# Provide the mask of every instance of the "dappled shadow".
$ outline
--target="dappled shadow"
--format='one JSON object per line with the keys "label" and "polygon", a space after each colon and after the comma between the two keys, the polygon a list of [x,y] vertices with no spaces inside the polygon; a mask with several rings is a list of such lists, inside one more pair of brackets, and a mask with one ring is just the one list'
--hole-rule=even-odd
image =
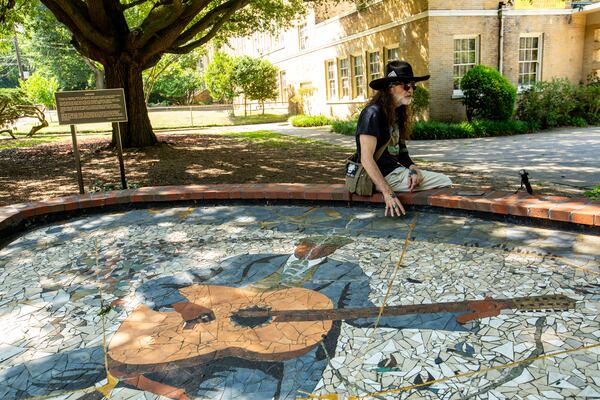
{"label": "dappled shadow", "polygon": [[[198,135],[158,136],[163,142],[159,147],[124,152],[127,181],[141,186],[198,184],[207,183],[259,183],[282,182],[307,183],[343,183],[343,160],[349,155],[347,151],[335,146],[324,144],[302,143],[289,138],[276,141],[254,141],[222,135]],[[46,145],[23,149],[7,150],[0,152],[0,204],[6,204],[69,195],[78,193],[76,174],[70,142],[66,141],[59,144]],[[94,181],[116,183],[120,181],[117,158],[114,152],[105,148],[109,139],[84,139],[80,146],[84,184],[87,190]]]}
{"label": "dappled shadow", "polygon": [[411,156],[432,161],[441,161],[453,163],[492,174],[517,175],[519,169],[524,168],[530,172],[530,179],[534,181],[544,181],[579,187],[592,187],[600,183],[600,163],[597,158],[600,151],[600,128],[571,128],[554,132],[490,138],[428,141],[411,141],[409,145]]}

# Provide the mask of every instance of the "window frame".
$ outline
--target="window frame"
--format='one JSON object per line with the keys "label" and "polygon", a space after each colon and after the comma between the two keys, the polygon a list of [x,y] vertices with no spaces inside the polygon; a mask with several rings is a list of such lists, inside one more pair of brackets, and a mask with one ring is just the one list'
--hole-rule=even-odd
{"label": "window frame", "polygon": [[[452,98],[460,98],[464,96],[462,89],[456,89],[454,86],[454,82],[456,77],[454,73],[455,66],[464,66],[473,65],[469,70],[480,63],[480,58],[481,54],[480,47],[481,42],[479,34],[469,34],[467,35],[454,35],[452,39],[453,48],[452,79]],[[456,48],[456,40],[466,40],[475,40],[475,59],[474,63],[456,63],[454,58],[457,51]],[[465,73],[469,71],[467,70]]]}
{"label": "window frame", "polygon": [[[543,33],[520,33],[519,36],[519,46],[517,46],[517,58],[518,62],[517,79],[517,89],[519,93],[531,87],[532,85],[531,83],[527,84],[521,84],[521,64],[535,62],[538,66],[536,70],[534,83],[542,80],[542,71],[543,51],[544,37]],[[525,61],[521,61],[520,58],[521,45],[520,44],[522,38],[538,38],[537,55],[537,61],[531,61],[529,60]]]}
{"label": "window frame", "polygon": [[[400,48],[399,43],[394,43],[383,47],[383,62],[384,68],[387,63],[391,61],[391,60],[388,55],[388,52],[392,50],[397,50],[398,55],[397,60],[401,60]],[[382,72],[383,74],[383,69]]]}
{"label": "window frame", "polygon": [[287,89],[287,77],[286,70],[280,70],[279,73],[279,82],[281,90],[281,96],[280,94],[281,102],[283,103],[287,103],[289,99],[289,95]]}
{"label": "window frame", "polygon": [[[346,99],[350,100],[352,95],[352,68],[351,63],[350,56],[346,56],[338,59],[338,74],[339,80],[338,78],[339,83],[338,98],[341,99]],[[348,63],[348,74],[346,78],[342,77],[342,63],[345,59]],[[348,83],[347,87],[348,91],[348,95],[346,97],[344,94],[344,90],[343,79],[347,79]]]}
{"label": "window frame", "polygon": [[[354,100],[363,100],[367,97],[366,86],[366,78],[365,57],[364,53],[350,55],[351,81],[351,98]],[[356,61],[357,57],[361,59],[361,64],[362,72],[361,76],[356,74]],[[362,94],[359,96],[358,91],[359,86],[357,80],[359,76],[362,78],[362,83],[360,86],[362,90]]]}
{"label": "window frame", "polygon": [[[338,76],[337,59],[329,59],[325,61],[325,80],[326,86],[325,84],[327,100],[335,100],[339,98],[338,93],[338,87],[339,89],[338,80]],[[330,63],[333,67],[333,80],[329,76],[329,67]],[[331,80],[334,83],[333,88],[335,92],[332,93],[330,85]]]}
{"label": "window frame", "polygon": [[[309,37],[307,30],[308,30],[308,23],[304,22],[298,25],[298,47],[300,51],[306,50],[308,49],[308,45]],[[303,31],[304,29],[305,36],[303,36],[303,35]],[[306,39],[303,43],[303,37]],[[304,47],[303,44],[304,43]]]}
{"label": "window frame", "polygon": [[[382,53],[381,49],[375,49],[371,51],[367,51],[368,68],[367,75],[368,77],[367,82],[371,82],[372,80],[377,79],[383,77],[383,71],[384,67]],[[372,72],[371,66],[374,65],[371,61],[371,54],[378,54],[378,59],[377,63],[379,71],[378,70],[378,75],[376,78]],[[367,92],[369,95],[373,95],[374,90],[367,86]]]}

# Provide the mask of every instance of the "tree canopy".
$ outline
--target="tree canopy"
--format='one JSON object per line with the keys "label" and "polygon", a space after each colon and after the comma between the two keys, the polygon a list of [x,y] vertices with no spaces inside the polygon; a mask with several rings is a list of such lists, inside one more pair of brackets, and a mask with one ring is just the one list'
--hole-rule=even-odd
{"label": "tree canopy", "polygon": [[264,101],[276,98],[278,93],[277,88],[277,79],[278,69],[267,60],[245,56],[241,56],[236,59],[234,69],[233,80],[239,87],[244,96],[251,100],[259,100],[262,104],[262,110],[264,115]]}
{"label": "tree canopy", "polygon": [[[78,52],[87,58],[99,62],[104,68],[108,88],[125,88],[129,122],[122,125],[123,143],[125,147],[143,147],[157,143],[148,117],[143,91],[142,72],[158,63],[164,54],[185,54],[208,43],[211,39],[224,39],[234,36],[244,36],[257,31],[272,31],[292,23],[296,17],[305,11],[305,0],[103,0],[40,0],[71,33],[71,43]],[[0,0],[5,9],[0,18],[4,20],[4,30],[9,29],[10,24],[21,19],[22,13],[31,12],[36,0]]]}

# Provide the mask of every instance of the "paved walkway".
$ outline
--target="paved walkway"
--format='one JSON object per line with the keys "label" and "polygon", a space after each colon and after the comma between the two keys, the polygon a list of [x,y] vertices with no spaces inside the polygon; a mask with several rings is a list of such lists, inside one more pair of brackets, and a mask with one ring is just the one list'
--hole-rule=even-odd
{"label": "paved walkway", "polygon": [[[518,180],[518,171],[522,168],[526,169],[533,181],[551,183],[579,188],[592,188],[600,183],[600,127],[572,128],[558,129],[541,133],[501,137],[428,141],[411,141],[408,145],[412,157],[429,161],[444,162],[460,165],[471,171],[483,171],[501,175],[514,175]],[[340,135],[323,128],[296,128],[286,123],[252,125],[235,127],[235,131],[252,131],[264,129],[299,137],[321,140],[345,146],[354,147],[354,137]],[[202,131],[230,131],[231,127],[211,128]]]}

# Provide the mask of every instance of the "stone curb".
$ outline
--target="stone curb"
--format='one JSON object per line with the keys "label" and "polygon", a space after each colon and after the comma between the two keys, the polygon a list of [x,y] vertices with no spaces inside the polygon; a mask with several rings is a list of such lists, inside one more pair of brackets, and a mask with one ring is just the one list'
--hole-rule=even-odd
{"label": "stone curb", "polygon": [[[381,192],[369,197],[349,194],[343,184],[319,184],[271,183],[269,184],[225,184],[145,187],[134,190],[121,190],[64,197],[0,207],[0,231],[3,231],[28,219],[68,211],[88,209],[120,204],[200,200],[298,200],[321,201],[341,201],[363,203],[384,203]],[[473,211],[511,216],[529,217],[534,219],[556,221],[591,226],[600,226],[600,201],[592,201],[586,198],[572,198],[556,196],[532,196],[521,192],[517,194],[506,192],[488,190],[481,193],[464,193],[460,189],[445,188],[411,193],[397,193],[403,204],[431,206],[449,209]]]}

